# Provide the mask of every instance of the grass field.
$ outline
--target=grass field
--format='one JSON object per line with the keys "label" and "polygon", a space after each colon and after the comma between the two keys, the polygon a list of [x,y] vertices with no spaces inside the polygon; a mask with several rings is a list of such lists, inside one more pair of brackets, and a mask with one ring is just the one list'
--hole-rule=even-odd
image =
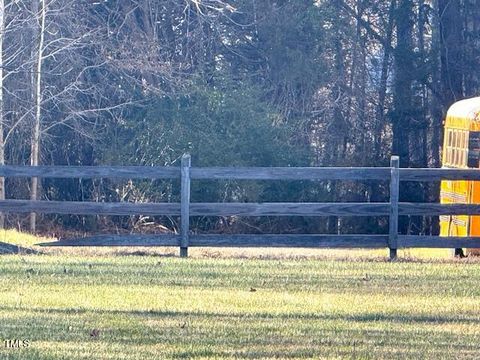
{"label": "grass field", "polygon": [[[434,252],[434,259],[428,259],[425,252],[418,252],[423,261],[383,262],[386,252],[316,252],[297,250],[291,254],[286,250],[270,252],[238,250],[197,250],[193,258],[180,259],[148,250],[144,256],[139,256],[138,250],[132,250],[129,257],[122,250],[106,251],[52,250],[40,255],[0,255],[0,359],[83,359],[252,358],[292,358],[373,359],[390,358],[471,359],[480,358],[480,262],[473,260],[448,260],[443,252]],[[12,233],[1,239],[28,245],[39,240]],[[10,339],[29,340],[29,346],[24,348],[6,348],[4,341]],[[407,257],[416,257],[416,253],[406,252]]]}

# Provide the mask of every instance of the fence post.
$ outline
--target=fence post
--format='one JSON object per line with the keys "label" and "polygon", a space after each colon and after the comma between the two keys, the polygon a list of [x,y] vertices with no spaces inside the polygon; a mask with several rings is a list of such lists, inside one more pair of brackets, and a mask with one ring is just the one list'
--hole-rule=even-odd
{"label": "fence post", "polygon": [[398,240],[398,213],[399,191],[399,156],[392,156],[390,164],[391,168],[390,191],[390,204],[389,227],[389,254],[390,260],[394,260],[397,256]]}
{"label": "fence post", "polygon": [[189,233],[189,227],[190,187],[190,176],[191,156],[188,154],[183,154],[181,161],[181,234],[180,253],[180,257],[188,257]]}

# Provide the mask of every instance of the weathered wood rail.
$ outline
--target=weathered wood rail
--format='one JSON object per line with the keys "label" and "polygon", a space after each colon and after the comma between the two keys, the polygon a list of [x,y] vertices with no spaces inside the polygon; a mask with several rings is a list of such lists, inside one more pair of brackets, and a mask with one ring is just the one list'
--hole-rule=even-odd
{"label": "weathered wood rail", "polygon": [[[399,202],[399,189],[401,181],[427,182],[445,180],[480,180],[480,171],[460,169],[400,169],[398,157],[393,156],[389,167],[355,168],[338,168],[305,167],[301,168],[281,167],[260,168],[256,167],[233,167],[199,168],[191,167],[190,155],[183,155],[180,167],[110,166],[0,166],[0,177],[82,178],[165,179],[179,179],[181,183],[181,203],[129,203],[36,201],[7,199],[0,202],[0,212],[28,213],[32,212],[45,213],[96,215],[169,215],[180,216],[180,234],[150,235],[137,234],[125,235],[100,235],[41,244],[51,246],[178,246],[182,257],[187,257],[189,246],[251,247],[301,247],[324,248],[389,248],[391,259],[396,257],[398,248],[424,247],[429,248],[459,248],[463,247],[480,248],[480,237],[451,237],[404,235],[398,235],[398,217],[405,215],[436,216],[441,215],[480,215],[480,204],[453,204],[407,203]],[[278,180],[346,180],[350,181],[381,180],[390,182],[390,202],[383,203],[190,203],[190,182],[199,179]],[[229,235],[207,234],[190,234],[189,220],[191,216],[389,216],[389,233],[381,235],[360,234],[346,235],[314,234],[243,234]]]}

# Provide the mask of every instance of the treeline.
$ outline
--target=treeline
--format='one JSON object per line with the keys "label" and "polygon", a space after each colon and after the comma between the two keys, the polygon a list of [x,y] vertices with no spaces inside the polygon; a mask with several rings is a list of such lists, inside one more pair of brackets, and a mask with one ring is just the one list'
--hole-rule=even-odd
{"label": "treeline", "polygon": [[[0,0],[0,164],[65,165],[142,165],[177,166],[183,152],[191,152],[193,166],[386,166],[392,153],[400,155],[402,167],[439,167],[442,125],[446,109],[456,100],[477,95],[480,87],[480,9],[474,0],[369,0],[365,1],[345,0],[127,0]],[[382,183],[295,183],[213,182],[193,184],[192,201],[385,201],[389,187]],[[127,201],[178,201],[179,183],[162,181],[66,180],[0,180],[0,197],[51,200]],[[203,218],[193,220],[198,230],[306,232],[310,231],[375,232],[384,231],[386,219],[276,219]],[[45,217],[38,223],[92,231],[115,227],[127,231],[145,228],[176,230],[177,218],[93,218],[73,217]],[[401,198],[428,201],[438,201],[437,183],[405,186]],[[428,233],[436,229],[431,219],[403,219],[402,232]],[[36,216],[7,216],[7,225],[35,230]]]}

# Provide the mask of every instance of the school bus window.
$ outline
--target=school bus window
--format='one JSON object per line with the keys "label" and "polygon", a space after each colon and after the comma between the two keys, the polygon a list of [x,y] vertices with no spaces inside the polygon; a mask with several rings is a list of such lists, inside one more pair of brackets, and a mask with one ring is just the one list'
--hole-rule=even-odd
{"label": "school bus window", "polygon": [[469,133],[468,150],[467,154],[468,158],[468,167],[474,168],[478,168],[479,166],[480,152],[480,132],[474,131]]}

